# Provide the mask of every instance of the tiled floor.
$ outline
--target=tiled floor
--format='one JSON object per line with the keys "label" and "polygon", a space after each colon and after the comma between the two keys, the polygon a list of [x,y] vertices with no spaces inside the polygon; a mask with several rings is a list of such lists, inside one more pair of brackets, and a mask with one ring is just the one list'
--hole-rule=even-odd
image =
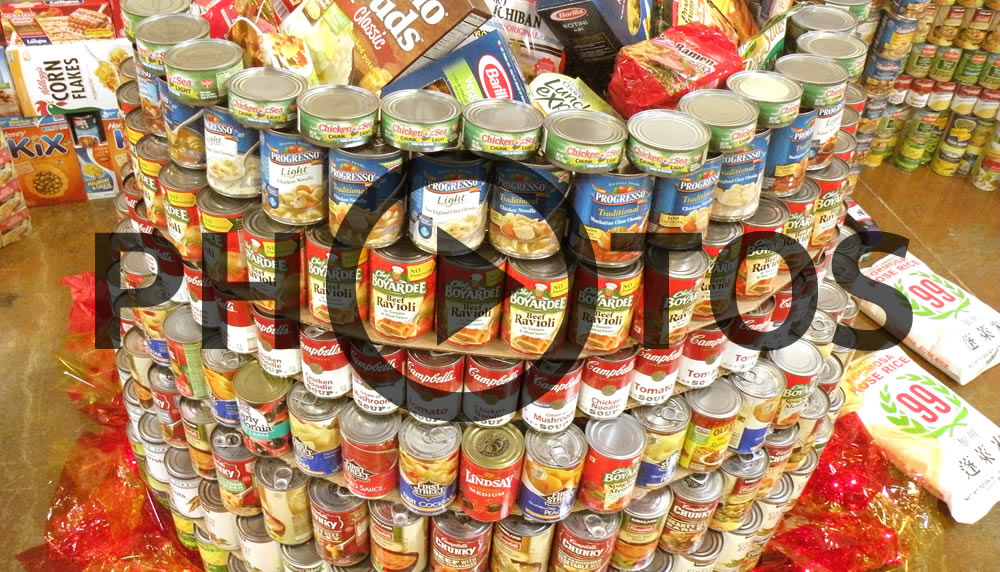
{"label": "tiled floor", "polygon": [[[9,443],[0,459],[3,486],[0,498],[0,521],[6,524],[0,537],[0,569],[14,569],[12,555],[39,543],[53,483],[75,438],[91,423],[71,406],[64,392],[60,368],[51,353],[59,347],[65,330],[69,293],[57,281],[65,275],[90,270],[93,264],[93,229],[110,230],[113,211],[112,201],[34,209],[32,215],[36,230],[34,236],[0,252],[0,323],[6,327],[0,348],[0,400],[5,414],[0,415],[0,432]],[[1000,307],[1000,193],[982,193],[961,179],[945,179],[923,169],[909,175],[887,166],[874,171],[866,171],[855,196],[884,230],[912,237],[911,250],[938,271],[955,280],[993,306]],[[946,539],[949,570],[995,570],[1000,547],[996,532],[1000,526],[1000,509],[996,509],[976,527],[949,524]],[[1000,367],[957,391],[994,421],[1000,423],[1000,401],[997,397]]]}

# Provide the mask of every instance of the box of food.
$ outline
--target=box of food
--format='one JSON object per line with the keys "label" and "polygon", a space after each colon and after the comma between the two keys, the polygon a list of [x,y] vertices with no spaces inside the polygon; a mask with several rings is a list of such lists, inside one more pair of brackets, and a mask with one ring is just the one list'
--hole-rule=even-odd
{"label": "box of food", "polygon": [[116,12],[110,1],[104,0],[36,0],[0,4],[0,20],[7,43],[11,46],[26,45],[30,46],[74,43],[88,40],[111,39],[116,37],[112,15]]}
{"label": "box of food", "polygon": [[123,121],[117,109],[105,110],[100,111],[104,138],[108,151],[108,165],[114,172],[116,180],[119,186],[123,183],[125,165],[129,164],[130,159],[126,145],[126,139],[124,133]]}
{"label": "box of food", "polygon": [[0,118],[0,126],[6,139],[13,163],[15,174],[28,206],[45,205],[87,200],[86,194],[71,130],[67,119],[61,115],[50,115],[38,118],[14,117]]}
{"label": "box of food", "polygon": [[0,219],[0,247],[5,247],[9,246],[28,235],[32,229],[28,208],[24,207],[4,218]]}
{"label": "box of food", "polygon": [[653,0],[537,0],[537,12],[552,32],[580,62],[607,62],[613,60],[621,48],[649,38],[652,21]]}
{"label": "box of food", "polygon": [[114,93],[122,81],[118,73],[118,67],[121,62],[131,57],[131,46],[128,40],[124,39],[88,41],[70,45],[64,44],[29,46],[15,46],[7,48],[7,58],[14,79],[21,115],[28,117],[115,108],[118,104]]}
{"label": "box of food", "polygon": [[110,150],[111,146],[107,140],[102,114],[97,111],[71,115],[69,119],[84,187],[89,199],[113,197],[119,190]]}
{"label": "box of food", "polygon": [[0,47],[0,116],[10,116],[19,114],[19,108],[14,85],[14,81],[9,67],[6,60],[6,48]]}

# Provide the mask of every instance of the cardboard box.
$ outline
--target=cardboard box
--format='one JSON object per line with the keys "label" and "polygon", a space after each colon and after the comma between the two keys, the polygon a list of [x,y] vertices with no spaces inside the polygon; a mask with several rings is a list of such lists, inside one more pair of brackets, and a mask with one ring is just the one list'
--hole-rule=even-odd
{"label": "cardboard box", "polygon": [[621,47],[650,38],[653,0],[537,0],[537,13],[545,20],[550,30],[581,63],[613,61]]}
{"label": "cardboard box", "polygon": [[11,245],[31,233],[32,229],[29,213],[27,207],[18,210],[9,216],[0,220],[0,247],[6,247]]}
{"label": "cardboard box", "polygon": [[12,74],[6,60],[6,48],[0,48],[0,116],[10,116],[19,114],[19,108]]}
{"label": "cardboard box", "polygon": [[112,4],[106,0],[37,0],[31,1],[0,4],[0,21],[9,46],[29,45],[27,46],[75,43],[87,40],[112,39],[116,37],[115,24],[111,16],[117,12]]}
{"label": "cardboard box", "polygon": [[0,118],[0,127],[5,135],[19,185],[29,206],[45,205],[87,200],[86,194],[70,127],[65,117],[61,115],[52,115],[39,118],[28,118],[22,117]]}
{"label": "cardboard box", "polygon": [[127,141],[124,132],[123,121],[117,109],[101,111],[101,117],[105,143],[108,149],[109,161],[109,166],[113,171],[119,187],[121,187],[124,177],[123,168],[131,162],[126,145]]}

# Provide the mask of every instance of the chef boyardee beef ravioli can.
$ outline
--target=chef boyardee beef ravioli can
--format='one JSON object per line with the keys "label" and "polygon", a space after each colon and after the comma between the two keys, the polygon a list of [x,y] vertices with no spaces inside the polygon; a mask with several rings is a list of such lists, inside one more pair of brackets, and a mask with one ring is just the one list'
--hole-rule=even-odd
{"label": "chef boyardee beef ravioli can", "polygon": [[626,127],[621,120],[599,111],[588,110],[566,109],[549,114],[544,120],[545,136],[544,152],[547,159],[555,165],[574,172],[587,173],[598,173],[611,171],[618,167],[623,155],[627,133]]}
{"label": "chef boyardee beef ravioli can", "polygon": [[504,290],[506,258],[488,245],[484,245],[472,253],[459,256],[439,257],[438,280],[442,286],[437,290],[437,329],[448,344],[459,346],[483,346],[497,337],[501,318],[501,301]]}
{"label": "chef boyardee beef ravioli can", "polygon": [[621,348],[628,340],[632,317],[638,304],[643,265],[641,260],[636,260],[630,265],[621,269],[601,270],[594,266],[584,263],[578,264],[573,287],[573,308],[568,326],[568,338],[587,350],[598,353],[613,352]]}
{"label": "chef boyardee beef ravioli can", "polygon": [[763,191],[766,196],[781,197],[793,194],[799,189],[805,180],[806,170],[816,117],[817,110],[802,109],[789,125],[777,129],[773,129],[766,156],[763,184]]}
{"label": "chef boyardee beef ravioli can", "polygon": [[377,130],[377,114],[379,103],[377,96],[364,88],[345,85],[322,85],[310,89],[298,96],[298,129],[304,138],[317,145],[339,148],[347,148],[360,146],[372,140]]}
{"label": "chef boyardee beef ravioli can", "polygon": [[605,174],[583,174],[576,177],[574,182],[573,209],[576,215],[571,222],[569,244],[578,258],[599,266],[621,267],[629,265],[641,256],[643,244],[643,233],[648,221],[653,190],[653,177],[626,166]]}
{"label": "chef boyardee beef ravioli can", "polygon": [[409,227],[411,239],[416,246],[428,252],[438,254],[463,254],[478,247],[485,237],[486,228],[489,161],[465,152],[454,151],[419,155],[414,159],[409,198]]}
{"label": "chef boyardee beef ravioli can", "polygon": [[447,149],[456,146],[459,140],[460,117],[462,108],[458,100],[449,94],[429,90],[415,89],[399,90],[386,96],[381,99],[381,133],[384,140],[395,148],[406,151],[429,152]]}
{"label": "chef boyardee beef ravioli can", "polygon": [[526,355],[541,356],[551,348],[560,346],[565,335],[564,323],[568,315],[570,284],[569,276],[573,273],[574,268],[566,268],[565,259],[556,256],[538,260],[510,260],[507,272],[503,317],[501,321],[501,335],[505,344],[513,350]]}
{"label": "chef boyardee beef ravioli can", "polygon": [[406,340],[414,339],[430,331],[434,327],[435,273],[436,260],[434,255],[423,253],[407,240],[399,242],[389,247],[372,251],[370,263],[371,273],[371,287],[369,319],[372,327],[380,334],[387,337]]}
{"label": "chef boyardee beef ravioli can", "polygon": [[329,221],[330,231],[338,241],[348,245],[381,248],[391,245],[405,233],[406,197],[403,181],[407,158],[402,151],[389,146],[378,139],[364,146],[348,149],[332,149],[329,153]]}
{"label": "chef boyardee beef ravioli can", "polygon": [[308,224],[324,221],[327,217],[326,171],[327,161],[326,150],[307,142],[296,133],[273,130],[261,131],[261,162],[263,186],[263,209],[272,219],[289,224]]}

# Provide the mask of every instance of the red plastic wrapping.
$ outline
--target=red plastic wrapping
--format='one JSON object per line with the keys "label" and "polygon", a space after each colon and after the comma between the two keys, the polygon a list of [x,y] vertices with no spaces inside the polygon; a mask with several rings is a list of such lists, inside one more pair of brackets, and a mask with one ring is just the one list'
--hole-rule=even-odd
{"label": "red plastic wrapping", "polygon": [[698,88],[709,88],[721,85],[732,74],[742,69],[742,60],[735,45],[722,33],[701,23],[692,23],[670,28],[658,37],[624,47],[618,54],[615,69],[608,86],[609,103],[624,117],[628,118],[640,111],[653,108],[673,108],[682,96]]}

